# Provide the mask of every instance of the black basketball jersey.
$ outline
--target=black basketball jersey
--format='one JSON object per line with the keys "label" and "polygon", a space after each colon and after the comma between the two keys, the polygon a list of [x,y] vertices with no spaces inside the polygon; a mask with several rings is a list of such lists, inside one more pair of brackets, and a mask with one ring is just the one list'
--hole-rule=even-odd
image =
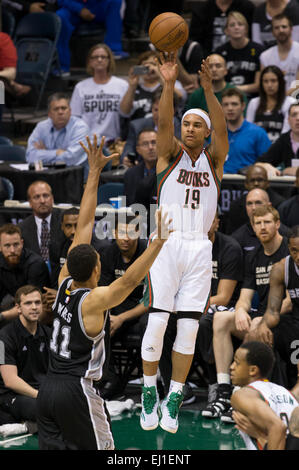
{"label": "black basketball jersey", "polygon": [[61,284],[58,290],[56,298],[52,308],[54,313],[54,317],[50,345],[50,350],[49,373],[60,374],[71,376],[89,378],[98,381],[102,377],[104,364],[107,358],[109,331],[107,332],[109,326],[108,313],[105,314],[104,326],[100,333],[94,338],[90,337],[86,334],[83,322],[81,309],[83,301],[89,294],[92,290],[85,288],[81,288],[69,291],[72,282],[72,278],[68,276]]}
{"label": "black basketball jersey", "polygon": [[292,303],[293,308],[292,313],[295,318],[299,320],[299,269],[292,259],[290,255],[286,257],[285,264],[285,284],[289,293]]}

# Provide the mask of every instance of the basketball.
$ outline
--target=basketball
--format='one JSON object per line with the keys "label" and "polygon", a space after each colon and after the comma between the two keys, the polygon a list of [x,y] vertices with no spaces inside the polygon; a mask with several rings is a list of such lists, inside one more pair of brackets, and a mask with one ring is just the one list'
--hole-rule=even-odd
{"label": "basketball", "polygon": [[149,35],[151,43],[160,51],[164,51],[169,52],[177,50],[184,45],[188,38],[189,33],[189,29],[187,24],[183,17],[175,13],[169,12],[165,12],[155,17],[152,21],[149,28]]}

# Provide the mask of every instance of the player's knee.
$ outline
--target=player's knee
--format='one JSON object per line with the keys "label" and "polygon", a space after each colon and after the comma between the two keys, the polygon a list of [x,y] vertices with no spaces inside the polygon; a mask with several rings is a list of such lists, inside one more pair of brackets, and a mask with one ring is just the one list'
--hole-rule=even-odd
{"label": "player's knee", "polygon": [[142,357],[145,361],[154,362],[159,360],[162,352],[164,335],[167,326],[169,315],[169,313],[163,312],[155,312],[149,314],[148,322],[147,327],[145,333],[143,337],[141,351]]}
{"label": "player's knee", "polygon": [[197,320],[190,318],[180,318],[177,322],[177,333],[175,341],[173,346],[173,350],[179,353],[187,355],[193,355],[194,353],[196,340],[198,329],[199,324]]}

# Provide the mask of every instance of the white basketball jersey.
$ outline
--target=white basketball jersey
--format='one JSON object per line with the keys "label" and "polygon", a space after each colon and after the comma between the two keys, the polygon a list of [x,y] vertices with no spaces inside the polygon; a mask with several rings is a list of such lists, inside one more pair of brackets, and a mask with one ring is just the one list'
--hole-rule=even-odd
{"label": "white basketball jersey", "polygon": [[206,149],[203,150],[196,162],[193,162],[185,150],[182,147],[177,156],[173,159],[165,170],[157,175],[157,198],[159,207],[165,208],[170,216],[173,220],[172,226],[175,231],[184,232],[193,232],[202,235],[206,238],[216,213],[218,199],[220,191],[220,182],[217,177],[210,154]]}
{"label": "white basketball jersey", "polygon": [[[289,422],[292,412],[299,405],[295,397],[284,387],[268,381],[259,380],[252,383],[248,386],[258,391],[264,401],[268,404],[278,417],[284,421],[287,426]],[[239,431],[246,445],[247,449],[252,450],[256,450],[261,449],[258,442],[245,433],[241,431]]]}

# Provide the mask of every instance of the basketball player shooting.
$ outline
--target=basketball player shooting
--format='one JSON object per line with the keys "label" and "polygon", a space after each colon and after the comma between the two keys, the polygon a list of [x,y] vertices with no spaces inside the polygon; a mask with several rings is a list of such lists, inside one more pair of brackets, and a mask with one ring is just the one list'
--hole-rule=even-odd
{"label": "basketball player shooting", "polygon": [[[161,53],[159,69],[163,80],[163,89],[159,104],[159,117],[157,137],[157,198],[159,207],[166,206],[173,221],[173,231],[154,262],[146,279],[145,304],[150,307],[148,323],[142,342],[142,351],[144,382],[141,399],[142,407],[140,418],[141,427],[145,430],[153,430],[159,425],[168,432],[175,433],[178,428],[178,413],[183,400],[182,390],[192,363],[198,327],[199,317],[208,309],[212,269],[212,245],[207,236],[215,215],[225,159],[228,152],[227,126],[221,106],[213,92],[208,58],[203,61],[199,73],[210,115],[200,109],[190,109],[183,116],[181,126],[181,143],[174,136],[173,120],[174,110],[173,106],[174,86],[178,74],[177,53],[173,51],[166,56]],[[172,377],[168,394],[160,408],[157,389],[157,371],[162,350],[164,335],[170,314],[177,314],[177,333],[172,352]],[[205,141],[211,134],[211,144],[205,149]]]}

